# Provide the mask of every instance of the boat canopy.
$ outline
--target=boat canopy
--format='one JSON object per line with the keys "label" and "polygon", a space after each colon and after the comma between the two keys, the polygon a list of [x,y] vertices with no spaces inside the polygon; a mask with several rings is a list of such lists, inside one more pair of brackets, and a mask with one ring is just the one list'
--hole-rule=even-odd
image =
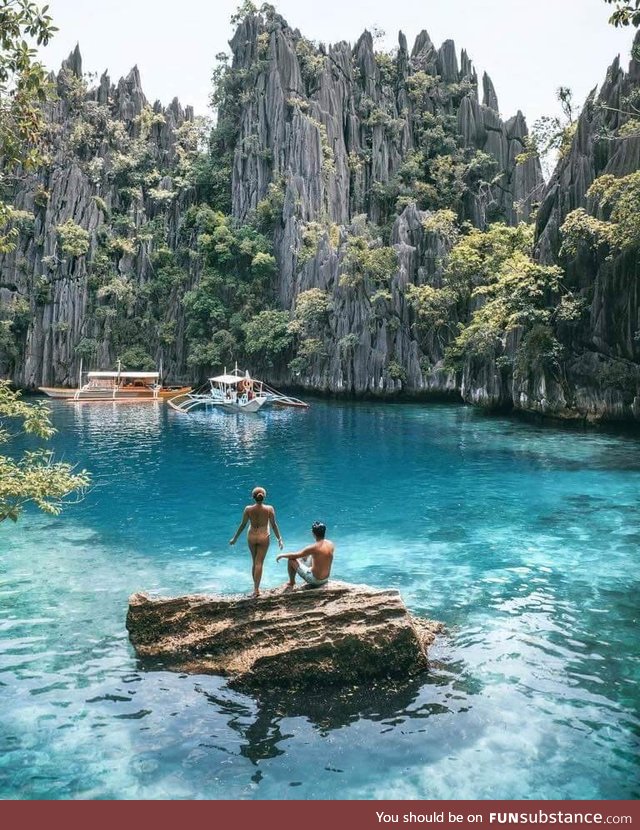
{"label": "boat canopy", "polygon": [[246,380],[252,380],[248,376],[225,374],[208,379],[212,382],[229,385],[234,385]]}
{"label": "boat canopy", "polygon": [[137,372],[127,371],[123,372],[113,371],[98,371],[96,372],[88,372],[86,377],[91,378],[114,379],[120,378],[123,379],[135,379],[158,380],[161,375],[157,372]]}

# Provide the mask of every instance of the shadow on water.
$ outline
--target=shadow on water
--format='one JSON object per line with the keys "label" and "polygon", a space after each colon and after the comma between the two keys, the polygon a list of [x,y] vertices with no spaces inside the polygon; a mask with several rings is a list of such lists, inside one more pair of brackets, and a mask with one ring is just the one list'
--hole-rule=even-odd
{"label": "shadow on water", "polygon": [[[410,708],[417,700],[426,680],[425,676],[402,683],[383,683],[372,686],[299,692],[288,690],[271,690],[253,694],[255,708],[212,693],[201,690],[210,704],[220,711],[230,714],[229,726],[237,732],[245,742],[241,747],[240,754],[255,764],[263,760],[284,754],[286,750],[279,745],[293,736],[286,729],[286,719],[304,717],[321,736],[360,720],[381,721],[401,717],[408,717]],[[436,704],[435,709],[447,710]]]}
{"label": "shadow on water", "polygon": [[[214,689],[208,688],[194,676],[196,690],[225,722],[228,728],[239,737],[238,754],[257,766],[260,762],[286,754],[288,741],[299,738],[300,726],[293,723],[293,719],[303,719],[319,737],[325,738],[333,732],[361,722],[377,723],[382,726],[380,733],[406,729],[411,723],[410,732],[429,732],[428,721],[435,716],[460,714],[472,708],[474,698],[482,693],[484,684],[463,659],[440,655],[430,659],[428,670],[415,677],[399,680],[387,679],[355,686],[308,689],[247,689],[234,685],[232,679],[217,676],[224,683]],[[136,657],[137,671],[143,674],[168,671],[186,679],[184,668],[166,659]],[[228,744],[208,741],[201,745],[227,753],[231,751]]]}
{"label": "shadow on water", "polygon": [[227,718],[227,724],[241,739],[239,754],[255,765],[286,753],[286,742],[295,737],[297,730],[290,720],[302,717],[320,737],[326,737],[332,732],[362,721],[378,723],[386,727],[383,731],[390,731],[404,724],[427,720],[435,716],[467,711],[471,705],[470,698],[481,692],[481,684],[467,673],[467,668],[461,660],[456,663],[432,661],[429,671],[417,677],[402,681],[383,681],[368,685],[299,691],[271,689],[244,694],[225,686],[215,691],[206,690],[199,686],[195,688],[217,712]]}

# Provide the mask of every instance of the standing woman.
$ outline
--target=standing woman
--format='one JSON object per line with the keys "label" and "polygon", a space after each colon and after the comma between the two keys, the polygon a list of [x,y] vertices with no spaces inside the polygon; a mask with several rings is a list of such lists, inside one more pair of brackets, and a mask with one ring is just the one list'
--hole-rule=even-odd
{"label": "standing woman", "polygon": [[284,547],[283,540],[276,522],[275,509],[271,506],[263,504],[267,491],[262,487],[255,487],[251,494],[255,504],[245,507],[241,523],[229,544],[233,546],[246,525],[250,523],[247,539],[249,548],[252,558],[252,576],[254,583],[254,597],[258,597],[260,593],[259,588],[262,575],[263,564],[270,542],[270,526],[273,527],[280,549]]}

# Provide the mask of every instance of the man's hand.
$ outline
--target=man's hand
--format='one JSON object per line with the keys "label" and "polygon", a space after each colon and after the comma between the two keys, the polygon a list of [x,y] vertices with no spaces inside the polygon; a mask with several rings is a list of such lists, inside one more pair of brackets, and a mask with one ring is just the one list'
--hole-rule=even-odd
{"label": "man's hand", "polygon": [[283,555],[278,555],[276,558],[276,562],[284,558],[287,558]]}
{"label": "man's hand", "polygon": [[279,549],[282,550],[283,550],[284,546],[284,543],[281,537],[278,541]]}
{"label": "man's hand", "polygon": [[236,538],[233,538],[229,541],[229,545],[234,546],[237,540]]}

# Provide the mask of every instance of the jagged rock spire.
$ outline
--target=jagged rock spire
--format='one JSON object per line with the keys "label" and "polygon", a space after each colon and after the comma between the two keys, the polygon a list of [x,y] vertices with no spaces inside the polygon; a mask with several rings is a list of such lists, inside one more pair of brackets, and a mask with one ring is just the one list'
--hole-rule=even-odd
{"label": "jagged rock spire", "polygon": [[456,83],[459,79],[459,75],[458,62],[454,40],[449,39],[444,41],[438,52],[437,61],[437,65],[438,73],[445,83]]}
{"label": "jagged rock spire", "polygon": [[433,44],[426,30],[422,30],[419,34],[416,39],[411,53],[411,57],[415,57],[422,53],[426,53],[433,49]]}
{"label": "jagged rock spire", "polygon": [[482,81],[483,87],[483,105],[493,110],[497,113],[499,112],[499,107],[497,95],[492,81],[487,72],[484,72]]}
{"label": "jagged rock spire", "polygon": [[69,70],[78,77],[82,77],[82,58],[78,42],[74,49],[70,54],[68,58],[62,62],[62,70]]}

